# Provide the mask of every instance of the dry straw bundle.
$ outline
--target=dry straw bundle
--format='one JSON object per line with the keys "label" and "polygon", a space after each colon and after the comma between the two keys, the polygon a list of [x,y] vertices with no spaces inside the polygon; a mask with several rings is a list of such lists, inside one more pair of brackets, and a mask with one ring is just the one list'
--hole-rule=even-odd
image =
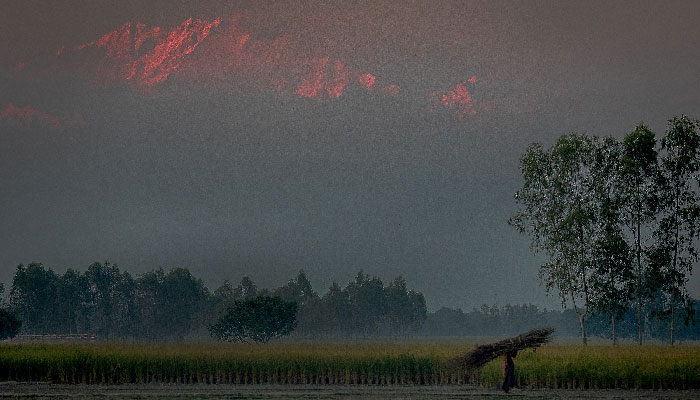
{"label": "dry straw bundle", "polygon": [[550,326],[536,329],[530,331],[513,338],[507,339],[494,343],[480,346],[465,355],[454,360],[458,364],[462,366],[468,371],[474,371],[490,361],[515,350],[522,350],[528,348],[533,348],[541,346],[549,342],[554,331]]}

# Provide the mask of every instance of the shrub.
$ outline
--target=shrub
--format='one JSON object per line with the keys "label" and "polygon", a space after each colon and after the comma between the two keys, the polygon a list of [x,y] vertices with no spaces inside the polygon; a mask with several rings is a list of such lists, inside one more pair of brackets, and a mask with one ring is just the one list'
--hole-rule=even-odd
{"label": "shrub", "polygon": [[0,340],[10,338],[12,338],[17,335],[21,326],[21,322],[14,313],[12,313],[4,309],[0,308]]}
{"label": "shrub", "polygon": [[285,301],[278,297],[259,296],[255,298],[236,301],[218,321],[209,327],[210,334],[220,340],[244,342],[248,339],[265,343],[274,337],[286,335],[292,332],[296,324],[297,303]]}

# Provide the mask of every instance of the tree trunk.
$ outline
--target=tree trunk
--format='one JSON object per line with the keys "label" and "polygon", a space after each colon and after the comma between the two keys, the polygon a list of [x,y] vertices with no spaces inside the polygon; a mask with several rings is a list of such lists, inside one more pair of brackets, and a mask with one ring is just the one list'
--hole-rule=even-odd
{"label": "tree trunk", "polygon": [[[674,215],[675,234],[674,243],[674,257],[672,267],[672,279],[675,279],[675,272],[677,267],[679,234],[679,221],[678,217],[679,211],[679,205],[680,191],[677,187],[676,192]],[[675,282],[671,282],[671,309],[670,332],[670,343],[672,347],[674,344],[674,340],[675,294]]]}
{"label": "tree trunk", "polygon": [[611,312],[611,317],[612,333],[612,337],[613,345],[616,346],[617,344],[617,340],[615,326],[615,311]]}
{"label": "tree trunk", "polygon": [[636,245],[637,267],[637,306],[638,338],[638,342],[640,346],[643,344],[642,337],[642,287],[641,289],[642,282],[641,259],[641,240],[640,242],[641,226],[640,205],[638,204],[637,212],[636,235]]}
{"label": "tree trunk", "polygon": [[576,304],[574,294],[570,293],[573,308],[579,320],[580,326],[583,345],[587,345],[587,340],[584,322],[585,321],[585,317],[588,311],[588,307],[585,307],[583,312],[580,312]]}
{"label": "tree trunk", "polygon": [[671,297],[671,308],[670,329],[670,343],[672,347],[674,344],[674,330],[675,308],[675,291],[673,291]]}
{"label": "tree trunk", "polygon": [[[587,340],[584,322],[586,316],[588,311],[589,300],[588,293],[587,285],[586,272],[585,267],[581,267],[581,273],[583,285],[584,299],[584,310],[579,316],[583,344],[587,346]],[[579,225],[579,239],[582,244],[584,241],[583,232],[583,228]],[[584,257],[584,253],[582,248],[582,260]]]}
{"label": "tree trunk", "polygon": [[587,340],[584,322],[586,313],[584,311],[584,313],[578,315],[579,319],[581,332],[583,345],[587,345]]}

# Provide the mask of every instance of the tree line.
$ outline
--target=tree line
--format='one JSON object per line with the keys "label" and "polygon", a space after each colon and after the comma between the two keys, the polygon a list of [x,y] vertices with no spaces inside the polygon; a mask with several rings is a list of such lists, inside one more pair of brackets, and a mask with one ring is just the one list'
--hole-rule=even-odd
{"label": "tree line", "polygon": [[[485,304],[469,311],[443,307],[434,312],[429,313],[421,334],[432,337],[439,336],[470,336],[509,337],[516,333],[531,330],[535,321],[537,326],[550,326],[554,328],[557,336],[564,337],[575,337],[580,335],[578,317],[572,309],[541,309],[532,304],[520,304],[500,306],[495,305],[489,306]],[[612,340],[612,333],[609,315],[592,312],[585,321],[587,333],[592,337]],[[644,335],[645,340],[668,340],[668,321],[662,318],[650,318],[645,322]],[[636,311],[631,307],[617,324],[616,337],[637,340]],[[676,340],[698,340],[700,336],[700,324],[680,324],[676,334]],[[700,302],[694,299],[693,302],[696,308]],[[649,310],[654,308],[650,305]]]}
{"label": "tree line", "polygon": [[[235,286],[226,281],[212,292],[186,269],[176,268],[166,272],[160,268],[143,274],[134,279],[115,265],[105,262],[92,264],[84,273],[69,269],[62,275],[40,264],[21,265],[17,268],[6,309],[0,309],[0,339],[16,334],[19,327],[15,320],[22,320],[21,333],[30,334],[75,333],[96,333],[101,339],[172,340],[213,336],[223,340],[245,340],[266,341],[273,337],[290,333],[285,327],[294,326],[293,336],[313,338],[326,337],[363,337],[380,335],[466,336],[509,336],[532,329],[534,323],[554,327],[559,336],[577,336],[578,317],[572,309],[556,310],[542,310],[531,304],[496,306],[483,305],[470,311],[443,307],[435,312],[427,313],[423,296],[418,292],[406,289],[406,281],[399,277],[387,285],[361,271],[344,288],[334,282],[323,296],[315,292],[303,271],[278,289],[260,289],[246,276]],[[661,305],[650,302],[645,309],[645,339],[662,339],[667,336],[666,320],[661,316],[652,318]],[[586,330],[592,337],[612,338],[609,315],[593,310],[586,320]],[[251,321],[251,306],[288,306],[293,304],[293,317],[288,312],[269,316],[285,329],[275,331],[259,314]],[[630,307],[619,319],[616,337],[632,338],[636,336],[635,309]],[[700,325],[679,326],[676,337],[681,340],[697,340],[700,336]],[[0,283],[0,296],[4,288]],[[691,300],[696,306],[699,300]]]}
{"label": "tree line", "polygon": [[419,331],[428,316],[423,294],[407,288],[406,280],[398,276],[386,286],[379,278],[370,276],[361,271],[343,288],[335,281],[322,297],[313,288],[305,273],[301,271],[284,285],[275,289],[258,288],[250,278],[244,276],[236,287],[227,280],[212,292],[186,268],[174,268],[167,272],[160,268],[142,274],[135,278],[114,264],[95,262],[83,272],[71,269],[59,274],[39,263],[18,266],[13,279],[7,306],[22,322],[21,333],[32,334],[77,333],[95,333],[103,339],[177,340],[189,337],[209,336],[209,328],[238,301],[264,297],[277,297],[296,304],[296,328],[292,334],[299,336],[366,336],[380,334],[400,335]]}
{"label": "tree line", "polygon": [[540,276],[548,292],[557,292],[563,307],[569,307],[577,314],[582,340],[586,343],[586,318],[592,314],[608,315],[614,342],[617,336],[616,326],[621,318],[629,318],[632,309],[636,323],[638,344],[642,345],[645,322],[654,319],[666,321],[669,341],[674,344],[677,329],[676,320],[680,318],[687,324],[694,318],[694,305],[686,287],[692,268],[698,257],[696,246],[700,231],[700,121],[684,116],[669,119],[666,132],[660,141],[646,125],[640,124],[620,141],[612,137],[603,138],[575,133],[561,136],[549,149],[538,143],[530,145],[519,162],[524,182],[515,197],[520,209],[508,222],[531,237],[531,249],[545,255],[546,261],[540,268]]}

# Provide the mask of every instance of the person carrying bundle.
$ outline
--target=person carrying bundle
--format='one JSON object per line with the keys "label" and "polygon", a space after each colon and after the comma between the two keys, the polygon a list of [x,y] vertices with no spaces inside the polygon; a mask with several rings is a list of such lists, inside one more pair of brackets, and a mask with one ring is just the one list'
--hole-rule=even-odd
{"label": "person carrying bundle", "polygon": [[504,355],[503,368],[504,382],[502,388],[507,394],[516,384],[513,359],[516,357],[518,351],[531,348],[535,349],[551,341],[554,329],[550,327],[544,327],[529,331],[516,337],[485,345],[481,345],[464,355],[450,360],[451,363],[461,366],[468,375],[477,373],[478,369],[489,362],[498,358]]}
{"label": "person carrying bundle", "polygon": [[517,355],[517,350],[513,350],[505,354],[503,361],[503,374],[504,380],[502,388],[505,393],[509,393],[510,389],[516,386],[516,380],[514,372],[514,364],[513,360]]}

